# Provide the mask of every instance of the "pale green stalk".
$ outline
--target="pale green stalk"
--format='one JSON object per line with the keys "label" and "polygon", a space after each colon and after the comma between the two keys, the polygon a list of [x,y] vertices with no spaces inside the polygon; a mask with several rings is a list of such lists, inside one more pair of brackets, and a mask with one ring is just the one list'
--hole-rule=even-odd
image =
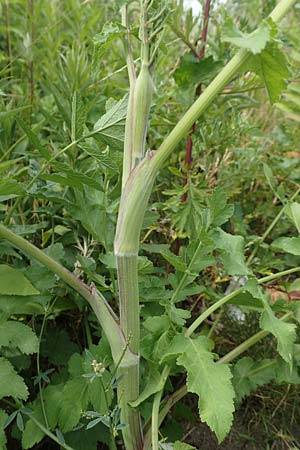
{"label": "pale green stalk", "polygon": [[140,332],[139,307],[138,281],[137,270],[137,255],[127,256],[116,256],[118,277],[120,305],[120,323],[124,334],[126,338],[131,352],[137,356],[137,365],[125,367],[119,367],[118,374],[121,378],[118,387],[118,397],[121,410],[121,422],[129,426],[122,431],[126,450],[137,450],[142,449],[143,441],[141,419],[138,411],[129,406],[129,402],[136,400],[139,395],[139,366],[138,362],[139,354]]}
{"label": "pale green stalk", "polygon": [[[146,165],[139,162],[144,158],[146,137],[152,96],[152,80],[149,72],[146,12],[145,4],[141,3],[142,14],[141,21],[143,33],[142,40],[142,67],[136,80],[133,60],[131,52],[129,34],[127,36],[126,45],[129,52],[127,59],[130,87],[129,99],[125,130],[122,187],[122,194],[114,246],[118,276],[120,307],[120,323],[131,352],[138,357],[139,353],[140,333],[140,317],[137,267],[138,263],[139,237],[144,214],[144,208],[148,202],[151,189],[153,183],[151,177],[145,177],[149,181],[143,195],[139,195],[138,189],[141,184],[141,177],[144,173],[143,169]],[[119,369],[120,381],[118,388],[118,397],[121,410],[121,421],[129,426],[122,431],[126,450],[141,450],[143,445],[143,436],[140,415],[138,411],[130,407],[130,403],[139,397],[139,363],[134,366]],[[123,6],[122,15],[123,24],[128,28],[127,10]],[[136,211],[136,201],[140,206]],[[132,229],[132,223],[136,224]],[[141,165],[142,169],[138,170]]]}
{"label": "pale green stalk", "polygon": [[[135,116],[146,117],[146,102],[141,106],[134,96],[131,86],[130,93],[133,97],[130,101],[134,107],[134,111],[129,104],[126,126],[124,153],[124,170],[122,184],[122,193],[114,246],[117,263],[120,292],[121,328],[126,330],[125,335],[131,349],[134,342],[134,353],[138,354],[139,350],[136,337],[139,333],[139,327],[137,261],[141,228],[145,212],[156,175],[181,140],[188,133],[191,126],[208,107],[242,67],[251,53],[241,48],[185,114],[159,148],[157,152],[148,152],[143,160],[138,163],[138,158],[133,158],[134,154],[142,154],[141,147],[135,148],[134,140],[136,124],[146,126],[145,121],[136,121]],[[123,372],[119,389],[119,399],[122,405],[122,419],[127,420],[128,428],[124,430],[123,434],[126,450],[141,450],[143,439],[140,429],[140,423],[139,414],[130,408],[129,402],[136,400],[139,391],[138,382],[138,367],[133,367]],[[275,22],[280,20],[297,0],[282,0],[270,15]],[[139,128],[138,136],[141,136],[141,128]],[[136,383],[135,389],[132,383]]]}

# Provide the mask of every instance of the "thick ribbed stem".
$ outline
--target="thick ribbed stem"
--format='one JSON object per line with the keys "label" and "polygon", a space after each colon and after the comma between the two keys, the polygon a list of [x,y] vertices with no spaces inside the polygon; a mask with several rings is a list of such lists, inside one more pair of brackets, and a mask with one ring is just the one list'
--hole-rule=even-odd
{"label": "thick ribbed stem", "polygon": [[[121,256],[116,256],[117,265],[120,303],[120,324],[128,344],[130,351],[137,356],[139,355],[140,327],[139,300],[137,265],[137,255]],[[123,434],[126,450],[140,450],[143,446],[143,440],[141,422],[139,413],[128,405],[129,403],[137,399],[139,392],[139,363],[131,366],[119,368],[120,382],[118,388],[118,394],[121,411],[121,421],[129,426],[123,430]]]}

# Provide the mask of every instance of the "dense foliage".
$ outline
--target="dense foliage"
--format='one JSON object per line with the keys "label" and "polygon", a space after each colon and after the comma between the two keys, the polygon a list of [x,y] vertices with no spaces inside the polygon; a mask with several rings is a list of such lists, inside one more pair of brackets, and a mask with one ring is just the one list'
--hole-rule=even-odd
{"label": "dense foliage", "polygon": [[[191,420],[190,407],[183,402],[186,392],[197,394],[200,419],[209,425],[221,443],[231,429],[234,412],[249,394],[267,383],[299,384],[300,349],[298,336],[300,285],[300,205],[299,142],[300,100],[299,5],[277,26],[269,19],[263,20],[275,6],[274,0],[218,3],[211,6],[204,56],[198,59],[203,21],[180,3],[150,1],[149,12],[153,38],[150,53],[153,86],[146,150],[148,155],[158,148],[194,100],[197,89],[203,92],[239,47],[252,54],[194,126],[192,160],[186,163],[187,142],[183,139],[158,173],[142,225],[138,266],[141,325],[141,377],[140,394],[130,406],[139,410],[144,422],[145,450],[150,449],[153,424],[160,425],[159,444],[163,449],[189,450],[175,421]],[[0,66],[0,220],[6,228],[41,249],[43,254],[62,264],[87,286],[103,295],[114,313],[119,314],[119,292],[114,242],[122,185],[122,163],[128,100],[126,28],[121,22],[120,8],[129,3],[129,27],[134,63],[139,69],[141,36],[139,2],[4,0],[1,5]],[[98,317],[81,295],[19,245],[7,239],[0,239],[0,449],[58,448],[87,450],[122,448],[122,432],[129,425],[122,421],[117,392],[121,380],[110,341],[99,326]],[[118,365],[132,357],[129,338]],[[172,417],[172,405],[181,400],[184,414]],[[267,346],[261,340],[270,334]]]}

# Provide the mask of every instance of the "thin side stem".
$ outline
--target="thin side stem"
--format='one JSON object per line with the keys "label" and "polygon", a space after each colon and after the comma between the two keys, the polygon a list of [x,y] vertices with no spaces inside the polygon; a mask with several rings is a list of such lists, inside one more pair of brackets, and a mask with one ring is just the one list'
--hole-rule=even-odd
{"label": "thin side stem", "polygon": [[[271,334],[267,331],[261,330],[251,337],[243,342],[238,346],[230,352],[221,358],[217,361],[217,364],[225,364],[230,362],[246,351],[269,334]],[[280,318],[281,321],[285,322],[292,318],[293,314],[292,312],[289,312]]]}
{"label": "thin side stem", "polygon": [[[0,238],[6,239],[28,256],[35,259],[45,266],[88,301],[94,312],[109,342],[111,349],[113,358],[115,363],[119,362],[120,358],[126,345],[124,336],[117,322],[117,318],[101,293],[96,291],[94,286],[89,287],[68,270],[25,239],[19,236],[4,226],[0,224]],[[127,349],[120,365],[128,366],[137,364],[138,358]]]}
{"label": "thin side stem", "polygon": [[[264,233],[258,240],[257,244],[248,258],[246,262],[247,265],[250,265],[254,258],[259,248],[259,247],[265,240],[276,225],[284,213],[288,204],[285,204],[281,209],[277,215]],[[292,201],[297,197],[300,192],[300,187],[293,195],[290,200],[291,201]]]}
{"label": "thin side stem", "polygon": [[[240,49],[237,53],[226,65],[184,115],[166,138],[156,153],[153,159],[153,163],[157,171],[161,168],[176,147],[187,134],[192,125],[211,104],[217,96],[225,87],[242,67],[250,54],[246,49]],[[271,13],[269,16],[275,23],[279,22],[287,13],[298,0],[281,0]]]}
{"label": "thin side stem", "polygon": [[[201,325],[206,318],[216,310],[225,304],[244,291],[243,287],[238,289],[223,297],[216,302],[204,311],[190,326],[187,330],[185,334],[186,337],[190,337],[193,332]],[[300,266],[295,268],[290,269],[280,272],[264,277],[258,280],[257,281],[259,285],[278,278],[300,271]]]}
{"label": "thin side stem", "polygon": [[65,443],[61,442],[57,437],[56,435],[51,432],[36,419],[33,415],[28,413],[23,413],[26,414],[29,418],[30,420],[34,422],[37,427],[46,435],[55,442],[62,448],[66,450],[74,450],[74,449]]}
{"label": "thin side stem", "polygon": [[[216,364],[227,364],[231,362],[254,345],[265,337],[270,333],[266,331],[260,331],[248,339],[240,344],[240,345],[217,361],[216,360]],[[159,425],[161,424],[169,412],[171,408],[187,394],[187,388],[185,384],[183,386],[170,395],[165,404],[160,411],[159,416]],[[150,450],[150,441],[149,443],[150,429],[145,436],[145,441],[144,450]],[[281,321],[288,321],[292,317],[292,313],[289,312],[280,318]]]}
{"label": "thin side stem", "polygon": [[130,85],[134,84],[134,83],[136,79],[136,74],[134,61],[132,49],[131,44],[130,33],[128,19],[128,5],[124,5],[122,8],[122,24],[126,29],[126,39],[125,43],[126,49],[126,62],[128,73],[128,74]]}
{"label": "thin side stem", "polygon": [[169,366],[165,366],[162,373],[163,385],[162,389],[155,394],[153,402],[152,411],[152,420],[151,425],[152,433],[151,431],[152,441],[152,450],[158,450],[159,448],[158,444],[159,438],[158,440],[159,428],[159,411],[162,394],[163,394],[164,386],[168,377],[170,370]]}
{"label": "thin side stem", "polygon": [[40,374],[40,349],[42,338],[44,332],[45,326],[47,319],[47,312],[45,312],[39,336],[39,342],[37,354],[36,358],[37,366],[38,383],[40,398],[41,407],[43,415],[46,428],[49,429],[49,425],[47,416],[45,406],[43,395],[42,384]]}

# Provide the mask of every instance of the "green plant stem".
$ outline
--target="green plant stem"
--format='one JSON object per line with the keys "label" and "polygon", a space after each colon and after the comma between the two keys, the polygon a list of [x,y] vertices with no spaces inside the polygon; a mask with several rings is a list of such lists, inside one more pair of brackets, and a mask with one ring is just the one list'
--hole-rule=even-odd
{"label": "green plant stem", "polygon": [[134,150],[133,146],[134,146],[133,140],[134,138],[134,123],[135,113],[134,109],[135,97],[136,73],[135,69],[134,60],[132,54],[128,21],[128,5],[124,5],[122,8],[122,25],[127,28],[126,34],[125,47],[127,56],[126,57],[126,61],[129,80],[129,86],[130,86],[125,127],[124,147],[123,160],[122,188],[124,188],[130,173],[132,166],[132,157]]}
{"label": "green plant stem", "polygon": [[[98,292],[93,285],[89,287],[72,273],[56,261],[51,258],[26,240],[0,224],[0,238],[6,239],[28,256],[35,259],[45,266],[88,301],[94,312],[109,342],[111,349],[113,358],[115,363],[119,362],[121,356],[126,345],[126,341],[120,327],[117,322],[117,318],[102,294]],[[136,365],[138,358],[127,349],[120,365],[121,366]]]}
{"label": "green plant stem", "polygon": [[[206,318],[216,310],[245,290],[243,287],[238,289],[223,297],[208,308],[193,322],[187,330],[185,334],[186,337],[190,337],[193,332],[201,325]],[[300,271],[300,267],[290,269],[267,276],[257,280],[258,284],[262,284],[287,275]]]}
{"label": "green plant stem", "polygon": [[[165,162],[179,143],[188,133],[192,125],[211,104],[217,96],[225,87],[242,67],[251,53],[244,49],[240,49],[237,53],[226,65],[214,79],[184,115],[164,141],[156,153],[153,159],[153,163],[157,171],[162,167]],[[282,18],[283,18],[296,2],[298,0],[281,0],[274,9],[269,16],[275,23],[280,22]]]}
{"label": "green plant stem", "polygon": [[[230,362],[246,351],[258,342],[269,334],[269,332],[267,331],[262,330],[257,333],[242,343],[230,352],[221,358],[216,362],[219,364],[225,364]],[[292,312],[288,312],[283,316],[279,319],[284,322],[289,320],[289,319],[293,317],[293,313]]]}
{"label": "green plant stem", "polygon": [[39,342],[37,354],[36,358],[37,364],[37,369],[38,383],[40,398],[41,407],[45,423],[46,428],[49,429],[49,425],[45,407],[43,395],[42,385],[40,375],[40,349],[42,338],[44,331],[48,315],[46,310],[44,315],[42,324],[39,336]]}
{"label": "green plant stem", "polygon": [[129,406],[129,403],[136,400],[139,394],[139,366],[138,361],[140,337],[140,319],[137,266],[137,255],[120,256],[116,255],[118,279],[120,304],[120,324],[126,340],[128,343],[130,351],[137,356],[137,364],[129,367],[120,367],[118,371],[120,378],[118,389],[118,396],[121,409],[121,421],[129,426],[123,430],[123,434],[126,450],[137,450],[142,449],[143,442],[141,422],[139,412]]}
{"label": "green plant stem", "polygon": [[171,369],[167,366],[166,365],[163,369],[162,374],[163,385],[162,389],[155,394],[154,397],[152,409],[151,427],[152,433],[151,431],[152,443],[152,450],[158,450],[158,444],[159,438],[158,440],[159,426],[159,411],[162,394],[163,394],[164,386],[168,377],[170,370]]}
{"label": "green plant stem", "polygon": [[57,437],[56,435],[51,432],[36,419],[32,414],[28,413],[23,413],[26,414],[29,418],[30,420],[34,422],[37,427],[46,435],[59,445],[62,448],[66,450],[74,450],[74,449],[65,443],[61,442]]}
{"label": "green plant stem", "polygon": [[[254,258],[259,248],[259,247],[265,240],[272,230],[276,225],[284,213],[288,204],[285,204],[281,209],[277,215],[267,229],[263,234],[258,240],[255,247],[252,252],[248,258],[246,262],[247,265],[250,265]],[[291,201],[292,201],[297,197],[300,192],[300,187],[293,195],[290,200]]]}

